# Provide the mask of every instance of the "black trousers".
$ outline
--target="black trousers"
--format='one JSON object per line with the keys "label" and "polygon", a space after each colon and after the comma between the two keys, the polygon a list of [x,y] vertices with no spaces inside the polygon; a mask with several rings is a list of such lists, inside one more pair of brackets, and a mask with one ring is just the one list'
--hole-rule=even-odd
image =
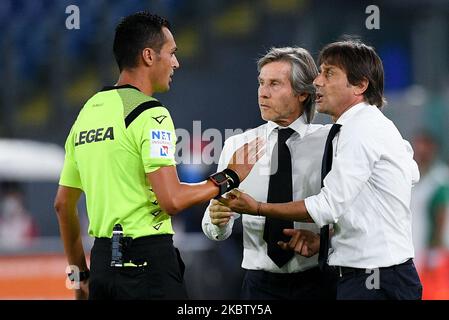
{"label": "black trousers", "polygon": [[369,269],[361,269],[338,267],[333,267],[334,271],[338,274],[337,291],[337,300],[346,300],[350,299],[355,300],[420,300],[422,297],[422,286],[417,272],[412,259],[403,263],[389,267],[385,267],[371,270]]}
{"label": "black trousers", "polygon": [[184,266],[178,250],[174,247],[171,235],[157,235],[133,239],[131,243],[126,247],[124,256],[126,260],[131,260],[138,266],[116,267],[111,267],[111,242],[109,238],[96,238],[91,253],[91,276],[89,282],[89,300],[106,299],[184,299],[188,298],[183,277],[184,271]]}
{"label": "black trousers", "polygon": [[260,270],[247,270],[242,284],[241,299],[258,300],[335,300],[335,288],[336,280],[334,275],[321,272],[318,267],[316,267],[302,272],[282,274],[268,272]]}

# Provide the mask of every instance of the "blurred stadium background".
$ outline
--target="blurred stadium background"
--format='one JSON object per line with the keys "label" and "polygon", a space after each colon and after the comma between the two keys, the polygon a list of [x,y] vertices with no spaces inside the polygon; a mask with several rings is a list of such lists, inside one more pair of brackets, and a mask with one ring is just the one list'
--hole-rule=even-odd
{"label": "blurred stadium background", "polygon": [[[103,86],[114,84],[119,74],[111,53],[114,28],[122,16],[145,9],[166,17],[172,22],[181,66],[175,75],[171,91],[158,97],[171,111],[176,127],[192,131],[192,121],[201,121],[202,129],[217,128],[224,134],[225,129],[247,129],[262,124],[257,104],[257,79],[256,60],[272,46],[303,46],[316,57],[321,47],[345,34],[355,34],[376,48],[383,60],[386,77],[386,96],[389,103],[383,112],[394,121],[405,138],[411,141],[418,132],[425,130],[440,143],[439,156],[445,164],[449,159],[447,132],[449,123],[449,0],[332,1],[290,0],[151,0],[108,1],[104,0],[1,0],[0,5],[0,53],[2,85],[0,89],[0,180],[1,186],[0,205],[0,299],[72,299],[73,293],[65,287],[65,259],[53,206],[65,138],[84,101]],[[175,239],[187,265],[186,280],[192,299],[237,299],[242,275],[240,265],[242,254],[241,227],[238,223],[230,240],[220,243],[211,242],[201,232],[201,219],[205,206],[198,206],[174,218],[177,233]],[[420,272],[425,285],[425,297],[429,299],[449,299],[449,266],[446,248],[442,245],[432,251],[432,269],[422,268]],[[182,181],[199,181],[215,170],[215,165],[181,165],[178,170]],[[368,16],[364,9],[372,3],[380,8],[380,30],[368,30],[364,24]],[[68,30],[65,26],[67,6],[74,4],[80,8],[80,30]],[[3,210],[20,211],[19,218],[10,223]],[[315,118],[315,123],[330,123],[329,117],[320,115]],[[81,206],[80,211],[86,234],[86,208]],[[85,236],[86,251],[90,249],[92,240]],[[16,202],[4,200],[12,193]]]}

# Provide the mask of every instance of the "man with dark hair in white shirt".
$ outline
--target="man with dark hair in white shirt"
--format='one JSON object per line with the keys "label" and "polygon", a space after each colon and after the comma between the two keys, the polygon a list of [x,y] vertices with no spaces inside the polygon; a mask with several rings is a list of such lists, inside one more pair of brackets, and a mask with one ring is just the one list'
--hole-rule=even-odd
{"label": "man with dark hair in white shirt", "polygon": [[[322,172],[323,186],[320,193],[298,201],[279,204],[262,203],[237,190],[221,201],[235,212],[307,222],[314,222],[322,228],[334,223],[334,234],[331,240],[331,250],[324,250],[318,255],[338,274],[337,299],[422,299],[422,286],[413,262],[414,252],[412,238],[410,202],[412,185],[419,180],[419,171],[413,159],[413,151],[392,122],[384,116],[380,110],[384,103],[383,94],[383,68],[381,60],[373,48],[353,39],[329,44],[321,51],[319,59],[320,72],[314,81],[317,91],[317,108],[319,112],[330,114],[335,122],[330,131],[324,152]],[[326,248],[329,240],[321,238],[320,248]]]}
{"label": "man with dark hair in white shirt", "polygon": [[[296,200],[318,193],[320,189],[320,170],[325,141],[330,127],[310,124],[315,112],[315,89],[312,81],[319,73],[311,55],[303,48],[286,48],[273,48],[258,61],[259,78],[258,99],[262,117],[267,123],[239,135],[234,136],[226,141],[220,159],[218,170],[225,166],[235,149],[257,136],[264,136],[267,142],[266,155],[261,158],[240,187],[260,201],[281,202]],[[244,248],[242,266],[246,270],[241,292],[241,299],[333,299],[335,295],[332,284],[318,269],[316,251],[312,254],[308,253],[309,246],[304,246],[304,251],[285,251],[279,246],[278,241],[296,243],[302,241],[319,245],[319,228],[313,223],[290,222],[278,219],[267,219],[263,217],[244,215],[242,219]],[[239,215],[232,212],[214,199],[204,214],[202,225],[204,233],[211,239],[217,241],[225,240],[231,235],[234,221]]]}

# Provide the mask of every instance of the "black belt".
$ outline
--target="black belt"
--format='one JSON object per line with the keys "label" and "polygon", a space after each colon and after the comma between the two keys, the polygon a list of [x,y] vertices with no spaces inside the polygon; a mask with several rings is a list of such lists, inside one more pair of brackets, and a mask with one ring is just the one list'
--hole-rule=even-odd
{"label": "black belt", "polygon": [[142,256],[144,256],[143,252],[147,252],[149,250],[160,250],[166,246],[173,246],[172,234],[162,234],[164,235],[159,235],[139,237],[134,239],[130,237],[124,237],[114,240],[110,238],[95,238],[94,248],[103,251],[111,251],[111,267],[144,266],[149,262]]}
{"label": "black belt", "polygon": [[364,273],[362,274],[366,274],[366,270],[379,269],[380,271],[385,270],[391,270],[397,268],[395,267],[406,265],[413,264],[413,259],[411,258],[409,259],[403,263],[386,267],[372,268],[367,268],[365,269],[361,268],[357,268],[342,266],[329,266],[331,270],[341,277],[352,274],[352,275]]}
{"label": "black belt", "polygon": [[276,273],[263,270],[253,270],[247,269],[246,272],[255,275],[263,281],[268,281],[286,282],[290,283],[292,281],[292,277],[299,280],[303,279],[307,279],[311,277],[314,277],[320,274],[320,271],[318,267],[313,267],[313,268],[303,271],[296,272],[292,273]]}
{"label": "black belt", "polygon": [[[173,235],[171,234],[163,234],[161,235],[157,235],[140,237],[136,238],[124,237],[125,241],[129,243],[129,246],[140,246],[145,245],[145,246],[154,244],[154,245],[168,242],[172,241]],[[102,247],[110,247],[111,245],[111,238],[102,237],[100,238],[95,238],[94,246],[95,245]]]}

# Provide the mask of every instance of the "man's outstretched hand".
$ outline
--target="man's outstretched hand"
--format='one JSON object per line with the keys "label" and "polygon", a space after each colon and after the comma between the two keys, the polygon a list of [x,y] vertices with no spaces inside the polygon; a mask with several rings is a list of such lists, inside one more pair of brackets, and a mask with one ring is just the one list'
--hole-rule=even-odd
{"label": "man's outstretched hand", "polygon": [[248,194],[244,193],[236,189],[234,189],[227,193],[225,198],[221,197],[219,201],[234,212],[245,214],[258,215],[258,202],[250,196]]}

